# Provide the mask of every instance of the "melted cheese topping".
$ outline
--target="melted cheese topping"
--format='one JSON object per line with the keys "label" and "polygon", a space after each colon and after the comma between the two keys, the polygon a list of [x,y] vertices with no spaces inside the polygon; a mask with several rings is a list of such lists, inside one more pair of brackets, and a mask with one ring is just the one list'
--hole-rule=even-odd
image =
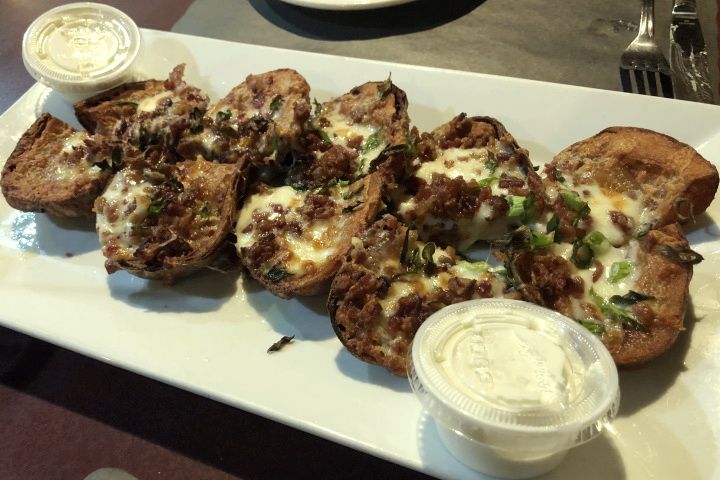
{"label": "melted cheese topping", "polygon": [[593,230],[602,232],[614,246],[625,243],[626,235],[617,225],[613,223],[610,215],[611,211],[620,211],[633,221],[633,228],[630,235],[638,231],[643,223],[643,209],[639,201],[601,187],[595,183],[576,187],[581,197],[590,206],[590,215],[593,220]]}
{"label": "melted cheese topping", "polygon": [[96,221],[96,229],[104,248],[113,245],[125,250],[112,255],[108,258],[128,256],[140,245],[142,238],[133,232],[133,225],[141,224],[147,216],[154,188],[149,182],[137,182],[129,181],[127,177],[117,173],[102,195],[105,203],[102,211],[98,213]]}
{"label": "melted cheese topping", "polygon": [[[579,320],[586,320],[588,316],[581,306],[583,302],[595,304],[590,294],[591,287],[596,294],[605,299],[609,299],[612,295],[625,295],[632,289],[639,278],[641,270],[637,260],[638,248],[638,242],[634,240],[627,245],[619,248],[609,246],[604,252],[595,252],[595,260],[601,263],[603,267],[603,272],[596,282],[592,282],[597,267],[593,265],[588,269],[579,269],[572,265],[571,275],[576,275],[583,279],[585,287],[584,295],[581,299],[571,298],[574,317]],[[625,261],[629,262],[632,266],[632,270],[628,276],[615,283],[610,283],[610,275],[612,264]],[[551,252],[564,258],[570,260],[572,252],[572,244],[553,244],[550,248]]]}
{"label": "melted cheese topping", "polygon": [[[445,272],[439,272],[435,275],[428,277],[421,273],[408,274],[398,277],[391,285],[385,298],[379,301],[385,316],[389,317],[395,314],[399,307],[398,303],[400,299],[413,293],[417,294],[422,298],[436,290],[445,290],[449,289],[449,283],[452,278],[460,278],[478,281],[488,281],[492,285],[492,297],[501,297],[504,292],[504,286],[502,282],[498,281],[494,274],[479,268],[475,265],[465,261],[459,261]],[[442,256],[447,256],[446,251],[437,248],[433,256],[433,260],[436,264]],[[399,262],[396,258],[393,262],[394,267],[399,267]],[[419,243],[421,249],[425,246]],[[386,263],[391,261],[387,258]]]}
{"label": "melted cheese topping", "polygon": [[96,178],[101,172],[100,168],[91,164],[92,160],[84,146],[84,142],[89,136],[86,131],[78,131],[69,135],[62,143],[62,147],[59,152],[49,155],[49,161],[47,166],[41,174],[44,178],[49,178],[56,182],[72,184],[76,182],[81,178],[90,179]]}
{"label": "melted cheese topping", "polygon": [[146,112],[154,112],[157,108],[160,101],[173,95],[173,91],[164,91],[151,97],[142,99],[138,104],[137,109],[137,113]]}
{"label": "melted cheese topping", "polygon": [[[339,112],[339,106],[333,110],[325,113],[322,116],[331,124],[322,129],[328,136],[333,144],[339,145],[347,148],[347,143],[351,140],[357,137],[363,137],[363,147],[373,135],[380,137],[380,131],[382,127],[378,125],[366,125],[358,123],[353,123],[345,116]],[[360,156],[357,161],[360,167],[359,172],[365,174],[369,172],[371,162],[388,146],[378,138],[378,146],[369,150],[365,149],[360,152]]]}
{"label": "melted cheese topping", "polygon": [[[415,176],[431,184],[433,174],[440,174],[452,179],[461,178],[467,182],[474,180],[479,182],[490,177],[500,178],[502,174],[517,177],[518,173],[502,164],[498,165],[492,173],[486,165],[490,153],[494,154],[500,151],[512,152],[512,147],[497,141],[495,146],[469,149],[451,148],[440,151],[437,158],[428,162],[420,162],[416,159],[414,164],[420,167],[414,172]],[[421,232],[440,232],[451,230],[456,223],[458,230],[458,249],[464,251],[478,241],[496,240],[509,231],[511,226],[519,225],[518,217],[505,216],[489,220],[493,214],[492,208],[488,203],[482,202],[473,217],[456,222],[431,216],[416,219],[416,224],[421,225]],[[407,221],[409,212],[418,208],[415,198],[400,190],[389,192],[397,206],[397,211],[401,218]],[[499,180],[495,180],[490,185],[492,196],[508,196],[508,189],[499,187]]]}
{"label": "melted cheese topping", "polygon": [[67,137],[63,143],[63,147],[61,151],[64,153],[69,153],[73,152],[76,147],[83,145],[84,139],[88,138],[88,133],[85,131],[77,131]]}
{"label": "melted cheese topping", "polygon": [[[269,189],[265,192],[249,197],[241,210],[236,225],[238,251],[250,247],[260,239],[255,229],[245,234],[241,233],[253,223],[253,215],[257,213],[266,213],[269,221],[277,220],[281,214],[286,222],[298,222],[304,227],[301,237],[289,231],[275,238],[281,243],[281,250],[287,252],[283,267],[289,272],[296,275],[309,273],[336,254],[341,243],[339,239],[350,215],[341,215],[330,220],[317,220],[309,222],[303,219],[298,210],[304,204],[309,191],[299,192],[290,186]],[[273,205],[281,206],[286,210],[279,214],[273,210]],[[333,200],[339,202],[339,196],[335,197],[337,192],[333,191]],[[307,261],[315,265],[307,265]]]}

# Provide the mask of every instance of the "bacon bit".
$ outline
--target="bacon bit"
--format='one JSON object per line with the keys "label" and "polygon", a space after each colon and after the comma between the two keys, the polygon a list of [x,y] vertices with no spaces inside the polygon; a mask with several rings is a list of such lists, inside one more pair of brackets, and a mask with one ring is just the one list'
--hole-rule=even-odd
{"label": "bacon bit", "polygon": [[592,278],[592,282],[595,283],[600,279],[602,275],[604,270],[604,265],[603,267],[602,263],[597,260],[595,260],[593,266],[595,267],[595,271],[593,273]]}

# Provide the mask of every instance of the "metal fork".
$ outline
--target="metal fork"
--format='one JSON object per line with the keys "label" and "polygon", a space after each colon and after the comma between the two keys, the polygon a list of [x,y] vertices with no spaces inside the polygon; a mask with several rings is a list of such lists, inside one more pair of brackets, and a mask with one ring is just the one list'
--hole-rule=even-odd
{"label": "metal fork", "polygon": [[661,95],[673,99],[673,95],[670,65],[653,38],[654,32],[654,0],[641,0],[641,15],[638,35],[622,54],[620,61],[620,74],[623,91],[630,93],[648,94],[655,96]]}

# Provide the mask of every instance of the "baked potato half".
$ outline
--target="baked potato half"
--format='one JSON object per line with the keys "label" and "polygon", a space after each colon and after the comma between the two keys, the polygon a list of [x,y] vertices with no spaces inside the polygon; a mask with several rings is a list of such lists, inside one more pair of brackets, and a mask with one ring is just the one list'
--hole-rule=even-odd
{"label": "baked potato half", "polygon": [[401,187],[393,192],[391,211],[408,224],[412,223],[417,226],[420,238],[424,241],[432,241],[464,251],[477,242],[496,240],[521,225],[530,222],[542,207],[541,200],[542,183],[531,164],[526,150],[521,148],[498,120],[488,117],[471,117],[462,114],[438,127],[430,133],[423,133],[417,145],[417,156],[410,165],[410,172],[401,182]]}
{"label": "baked potato half", "polygon": [[239,255],[242,262],[253,276],[270,292],[282,298],[289,298],[299,295],[313,295],[326,292],[332,279],[340,267],[353,239],[369,226],[383,205],[381,200],[384,183],[381,174],[374,174],[354,183],[333,181],[321,187],[295,186],[270,187],[262,183],[257,183],[252,186],[240,212],[235,230]]}
{"label": "baked potato half", "polygon": [[410,121],[407,111],[408,103],[406,94],[388,79],[384,82],[369,82],[354,88],[348,93],[317,105],[307,127],[307,132],[304,137],[304,153],[297,154],[287,177],[288,183],[309,183],[321,186],[334,178],[353,181],[377,170],[385,171],[386,176],[395,175],[401,171],[411,143]]}
{"label": "baked potato half", "polygon": [[45,212],[60,217],[93,217],[93,202],[102,192],[110,176],[113,165],[117,166],[120,160],[121,147],[102,136],[91,136],[85,131],[81,131],[45,112],[22,136],[12,153],[5,163],[0,181],[3,195],[10,206],[23,211]]}
{"label": "baked potato half", "polygon": [[615,246],[623,245],[639,233],[677,223],[684,223],[705,211],[713,199],[718,187],[718,173],[716,168],[693,148],[666,135],[646,129],[630,127],[611,127],[585,140],[575,143],[558,154],[545,169],[545,201],[558,216],[560,221],[560,230],[565,240],[571,242],[586,232],[600,229]]}
{"label": "baked potato half", "polygon": [[109,274],[121,269],[142,278],[157,279],[169,284],[177,278],[193,272],[210,264],[226,244],[238,206],[238,195],[246,174],[233,164],[222,164],[203,160],[185,161],[172,164],[159,159],[151,161],[142,154],[135,162],[131,162],[112,177],[105,191],[95,202],[97,217],[96,228],[106,261],[106,268]]}
{"label": "baked potato half", "polygon": [[634,239],[620,247],[615,247],[603,236],[594,231],[575,243],[553,243],[549,245],[517,245],[509,253],[509,265],[513,287],[528,301],[550,308],[578,321],[601,338],[618,365],[635,365],[644,363],[658,356],[669,348],[681,330],[688,301],[688,289],[692,274],[692,265],[703,258],[691,251],[679,225],[672,224],[649,232],[638,240]]}
{"label": "baked potato half", "polygon": [[159,145],[170,149],[174,148],[184,131],[199,129],[200,122],[208,107],[208,96],[198,89],[186,83],[183,79],[185,64],[180,64],[173,69],[166,81],[153,79],[125,84],[74,104],[75,114],[82,125],[90,132],[121,139],[141,150],[153,145]]}
{"label": "baked potato half", "polygon": [[406,357],[415,334],[425,319],[444,306],[467,300],[502,296],[506,289],[505,281],[484,262],[471,263],[460,259],[453,248],[442,249],[431,243],[417,241],[417,231],[408,228],[391,215],[386,215],[351,241],[353,246],[332,284],[328,301],[328,308],[333,328],[339,339],[351,354],[365,362],[382,366],[397,375],[406,376]]}
{"label": "baked potato half", "polygon": [[221,100],[209,108],[199,125],[191,129],[182,139],[177,149],[178,153],[186,159],[195,159],[198,155],[223,162],[238,163],[242,158],[258,166],[282,166],[288,153],[299,147],[298,142],[310,113],[309,95],[310,87],[302,75],[291,69],[279,69],[256,75],[249,75],[244,82],[234,88]]}

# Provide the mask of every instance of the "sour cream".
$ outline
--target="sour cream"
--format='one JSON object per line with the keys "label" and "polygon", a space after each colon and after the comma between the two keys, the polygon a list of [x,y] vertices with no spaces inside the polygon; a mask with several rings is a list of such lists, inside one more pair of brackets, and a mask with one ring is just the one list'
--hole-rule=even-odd
{"label": "sour cream", "polygon": [[50,10],[39,17],[32,23],[24,35],[22,50],[24,63],[29,73],[38,81],[52,88],[72,102],[78,101],[132,80],[136,61],[141,51],[142,41],[139,29],[130,17],[117,9],[103,4],[83,2],[64,5]]}
{"label": "sour cream", "polygon": [[618,375],[613,360],[598,338],[576,322],[552,311],[521,301],[489,299],[464,302],[445,308],[428,318],[415,336],[409,360],[409,378],[416,395],[434,420],[441,438],[452,454],[469,467],[490,475],[507,478],[527,478],[547,472],[559,464],[571,448],[596,437],[615,416],[619,403]]}

